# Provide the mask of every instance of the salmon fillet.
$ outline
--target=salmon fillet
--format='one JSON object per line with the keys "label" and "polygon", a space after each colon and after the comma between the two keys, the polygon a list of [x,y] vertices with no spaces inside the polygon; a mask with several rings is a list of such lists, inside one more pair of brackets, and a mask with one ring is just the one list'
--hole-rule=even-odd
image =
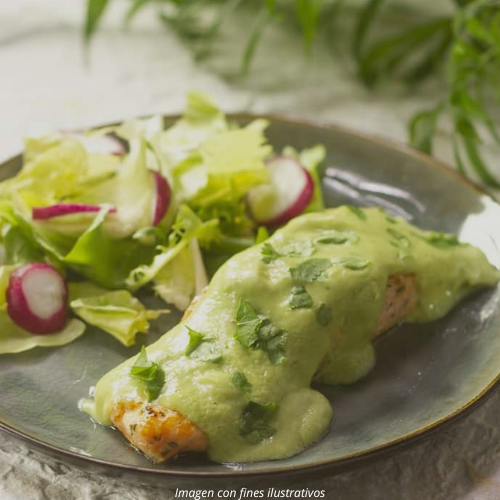
{"label": "salmon fillet", "polygon": [[[111,415],[111,419],[115,427],[120,430],[133,446],[138,449],[154,462],[162,462],[181,453],[192,451],[199,452],[206,451],[209,443],[208,436],[195,425],[178,412],[166,408],[158,404],[133,401],[120,401],[114,407]],[[418,299],[418,292],[414,275],[404,274],[391,275],[388,280],[382,308],[372,339],[400,323],[408,316],[416,306]],[[185,312],[182,320],[188,319],[195,306],[205,297],[203,293],[195,297]]]}

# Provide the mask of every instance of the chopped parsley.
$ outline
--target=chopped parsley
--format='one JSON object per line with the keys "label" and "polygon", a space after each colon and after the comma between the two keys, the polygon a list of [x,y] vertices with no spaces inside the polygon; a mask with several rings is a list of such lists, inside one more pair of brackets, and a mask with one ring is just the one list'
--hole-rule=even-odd
{"label": "chopped parsley", "polygon": [[365,212],[360,208],[356,206],[347,204],[348,205],[344,205],[361,220],[363,220],[363,221],[367,219],[367,216]]}
{"label": "chopped parsley", "polygon": [[185,355],[204,361],[217,362],[221,361],[222,357],[220,351],[216,345],[212,343],[214,339],[194,330],[186,325],[189,336],[189,342],[185,351]]}
{"label": "chopped parsley", "polygon": [[314,258],[305,261],[294,267],[289,269],[289,271],[293,281],[300,283],[305,283],[317,281],[323,281],[326,270],[332,266],[332,262],[328,259],[322,258]]}
{"label": "chopped parsley", "polygon": [[284,350],[287,336],[287,332],[274,326],[266,316],[257,314],[247,300],[241,298],[236,316],[237,326],[236,333],[234,337],[240,344],[246,347],[265,351],[273,364],[280,364],[284,359]]}
{"label": "chopped parsley", "polygon": [[141,351],[130,371],[131,376],[143,382],[145,385],[148,396],[148,401],[150,402],[157,398],[163,387],[165,382],[165,374],[158,364],[152,361],[147,358],[147,352],[144,346],[142,346]]}
{"label": "chopped parsley", "polygon": [[312,298],[309,294],[306,289],[303,285],[296,285],[292,287],[291,293],[291,297],[289,303],[289,307],[292,309],[308,309],[312,308],[313,304]]}
{"label": "chopped parsley", "polygon": [[241,392],[245,394],[246,394],[250,393],[252,389],[252,385],[248,380],[244,374],[244,373],[238,371],[234,371],[236,372],[233,372],[231,380],[234,386]]}
{"label": "chopped parsley", "polygon": [[350,270],[360,270],[364,269],[370,265],[370,261],[358,256],[354,255],[350,255],[340,259],[337,263]]}
{"label": "chopped parsley", "polygon": [[277,404],[270,402],[260,404],[250,401],[244,409],[238,420],[239,430],[241,436],[250,444],[257,444],[266,439],[272,437],[277,430],[269,424],[269,421],[275,413],[277,409]]}
{"label": "chopped parsley", "polygon": [[331,308],[322,303],[316,311],[316,320],[319,325],[323,327],[325,327],[329,325],[331,321],[332,317],[332,312]]}

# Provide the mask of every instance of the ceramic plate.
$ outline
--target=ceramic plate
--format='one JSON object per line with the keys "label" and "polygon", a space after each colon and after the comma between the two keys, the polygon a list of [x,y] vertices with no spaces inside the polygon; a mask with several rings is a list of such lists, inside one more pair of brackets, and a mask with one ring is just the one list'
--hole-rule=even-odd
{"label": "ceramic plate", "polygon": [[[332,402],[335,415],[330,431],[319,443],[290,459],[240,465],[211,463],[202,457],[181,458],[166,464],[153,465],[129,446],[119,433],[93,424],[87,416],[78,410],[78,402],[104,373],[137,352],[140,347],[124,348],[109,336],[91,328],[85,335],[72,344],[56,349],[39,348],[23,354],[0,356],[0,427],[29,441],[32,445],[59,457],[110,472],[167,478],[220,477],[288,472],[295,474],[300,471],[343,465],[415,440],[464,414],[491,393],[500,378],[500,289],[480,293],[462,303],[443,320],[430,324],[399,327],[376,342],[378,361],[373,371],[361,381],[349,387],[319,387]],[[455,173],[426,156],[382,140],[359,135],[341,128],[291,120],[279,117],[270,117],[271,123],[268,136],[277,149],[289,144],[301,149],[321,142],[327,147],[328,155],[324,168],[323,187],[326,204],[331,207],[347,202],[362,205],[379,205],[423,228],[456,233],[464,240],[479,245],[495,265],[499,266],[500,226],[500,206]],[[181,315],[174,313],[155,323],[152,333],[141,338],[149,344],[179,320]],[[1,179],[12,176],[20,166],[20,158],[14,158],[0,169]],[[236,119],[246,121],[251,117],[240,115]]]}

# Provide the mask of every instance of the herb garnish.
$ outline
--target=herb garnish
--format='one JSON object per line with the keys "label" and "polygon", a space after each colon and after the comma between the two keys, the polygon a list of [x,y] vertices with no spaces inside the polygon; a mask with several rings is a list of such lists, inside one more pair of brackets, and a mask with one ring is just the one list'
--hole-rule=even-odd
{"label": "herb garnish", "polygon": [[444,249],[460,245],[460,243],[456,236],[452,234],[441,232],[428,232],[424,238],[427,242],[434,246],[438,248]]}
{"label": "herb garnish", "polygon": [[262,247],[261,249],[262,259],[261,259],[264,263],[268,264],[273,261],[281,257],[282,255],[275,250],[273,246],[269,243],[265,242]]}
{"label": "herb garnish", "polygon": [[324,304],[320,304],[320,305],[316,312],[316,320],[319,325],[323,327],[324,327],[328,326],[331,321],[332,317],[332,312],[331,308],[330,308]]}
{"label": "herb garnish", "polygon": [[292,309],[309,309],[312,307],[313,303],[312,297],[309,294],[306,289],[303,285],[296,285],[292,287],[291,293],[292,293],[289,303],[289,307]]}
{"label": "herb garnish", "polygon": [[273,364],[280,364],[284,359],[284,349],[286,342],[287,332],[274,326],[266,316],[257,314],[247,300],[241,299],[236,315],[237,325],[236,333],[234,337],[240,344],[246,347],[263,350],[267,353],[270,360]]}
{"label": "herb garnish", "polygon": [[238,421],[240,434],[249,444],[257,444],[266,439],[272,437],[277,430],[269,424],[269,421],[277,410],[277,405],[271,401],[264,404],[259,404],[251,401],[246,405]]}
{"label": "herb garnish", "polygon": [[370,261],[363,258],[359,256],[353,255],[348,256],[344,257],[337,261],[337,263],[350,270],[360,270],[364,269],[370,265]]}
{"label": "herb garnish", "polygon": [[328,259],[322,258],[314,258],[303,262],[295,267],[289,269],[292,280],[300,283],[303,282],[307,283],[317,281],[323,281],[326,270],[332,266],[332,262]]}
{"label": "herb garnish", "polygon": [[361,220],[363,220],[363,221],[367,219],[367,216],[365,212],[360,208],[356,206],[348,204],[344,205]]}
{"label": "herb garnish", "polygon": [[281,257],[307,257],[313,254],[315,250],[314,245],[308,241],[293,241],[282,248],[279,253],[269,242],[264,243],[261,250],[262,258],[263,262],[268,264]]}
{"label": "herb garnish", "polygon": [[147,352],[144,346],[142,346],[141,351],[130,371],[131,376],[144,382],[148,396],[148,401],[150,402],[157,398],[163,387],[165,382],[165,374],[158,364],[152,361],[147,359]]}
{"label": "herb garnish", "polygon": [[252,389],[252,385],[248,380],[244,374],[244,373],[238,371],[234,371],[236,372],[233,372],[231,380],[234,386],[240,391],[245,394],[246,394],[250,393]]}
{"label": "herb garnish", "polygon": [[315,240],[316,243],[325,244],[343,244],[349,241],[352,243],[358,242],[359,238],[356,233],[350,231],[348,232],[346,231],[329,230],[324,232],[318,237]]}
{"label": "herb garnish", "polygon": [[222,358],[221,354],[217,346],[212,343],[214,339],[198,332],[185,325],[188,331],[189,337],[189,342],[185,351],[185,355],[204,361],[219,362]]}

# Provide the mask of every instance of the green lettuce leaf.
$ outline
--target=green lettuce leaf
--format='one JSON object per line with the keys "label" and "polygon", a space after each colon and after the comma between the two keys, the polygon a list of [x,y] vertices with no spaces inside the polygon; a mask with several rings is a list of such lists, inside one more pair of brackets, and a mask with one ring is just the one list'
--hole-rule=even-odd
{"label": "green lettuce leaf", "polygon": [[52,204],[63,198],[73,195],[79,188],[87,173],[88,160],[86,151],[77,140],[69,138],[56,139],[51,136],[38,139],[31,139],[26,141],[25,163],[17,175],[0,183],[0,198],[10,199],[13,193],[17,193],[21,196],[26,198],[26,202],[34,206],[38,204],[45,205]]}
{"label": "green lettuce leaf", "polygon": [[56,333],[40,335],[34,335],[18,327],[8,316],[6,312],[0,311],[0,354],[13,353],[17,353],[29,350],[36,347],[53,347],[67,344],[75,340],[83,334],[85,330],[85,325],[82,321],[75,319],[70,319],[62,330]]}
{"label": "green lettuce leaf", "polygon": [[71,299],[70,306],[74,313],[86,322],[99,328],[110,334],[126,346],[134,345],[137,333],[147,333],[149,329],[149,320],[155,319],[169,310],[148,310],[140,301],[125,290],[107,291],[88,283],[71,283],[69,286]]}
{"label": "green lettuce leaf", "polygon": [[85,277],[106,288],[120,288],[124,286],[127,277],[131,271],[143,262],[151,262],[156,249],[143,245],[138,241],[130,238],[119,240],[110,239],[103,226],[109,207],[104,207],[95,217],[91,225],[79,239],[64,258],[64,264]]}
{"label": "green lettuce leaf", "polygon": [[[169,264],[177,258],[195,237],[207,244],[210,240],[218,237],[217,226],[217,221],[202,222],[196,215],[187,205],[182,205],[179,210],[169,238],[169,247],[158,246],[159,253],[152,260],[151,264],[141,265],[131,271],[126,281],[127,287],[132,290],[136,290],[153,280]],[[164,272],[164,279],[169,282],[171,281],[169,269]]]}
{"label": "green lettuce leaf", "polygon": [[178,309],[182,311],[186,310],[194,296],[200,293],[204,287],[208,285],[208,280],[196,237],[194,238],[181,251],[156,274],[154,281],[154,291],[166,302],[172,304]]}

